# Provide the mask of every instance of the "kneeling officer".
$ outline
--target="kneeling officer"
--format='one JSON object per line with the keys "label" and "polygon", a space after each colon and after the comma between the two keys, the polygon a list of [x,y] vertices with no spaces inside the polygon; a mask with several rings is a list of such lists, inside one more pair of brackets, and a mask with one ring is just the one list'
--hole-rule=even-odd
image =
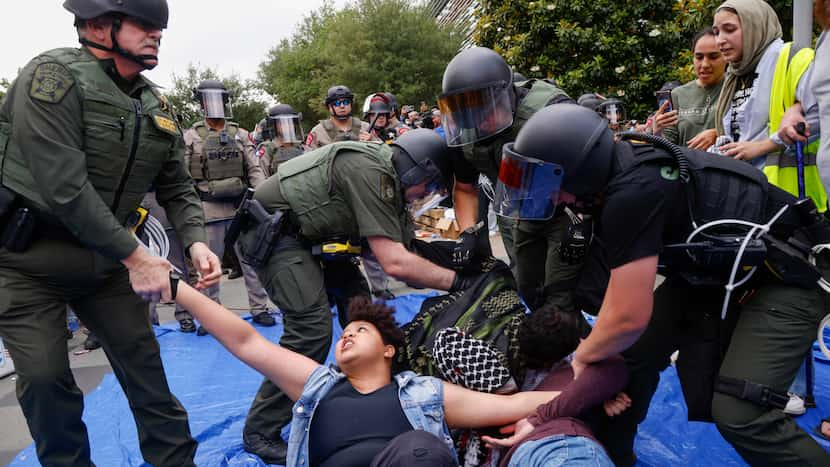
{"label": "kneeling officer", "polygon": [[[828,242],[828,227],[809,200],[798,200],[767,182],[766,177],[745,162],[681,148],[647,134],[632,137],[652,144],[616,142],[602,117],[587,109],[565,103],[543,109],[530,118],[513,143],[504,146],[495,205],[503,213],[535,216],[552,212],[557,203],[570,203],[577,209],[592,208],[598,221],[590,251],[605,260],[608,280],[595,328],[574,353],[573,367],[577,378],[584,366],[623,352],[632,374],[627,391],[634,405],[598,434],[617,465],[631,465],[634,460],[632,447],[637,424],[645,417],[653,392],[673,350],[680,349],[678,367],[691,419],[714,420],[720,432],[750,465],[830,465],[830,455],[781,410],[788,400],[786,391],[811,348],[820,319],[826,314],[827,262],[821,251]],[[683,359],[694,359],[693,372],[684,377]],[[658,266],[666,280],[653,292]],[[747,278],[747,270],[754,266],[754,274]]]}
{"label": "kneeling officer", "polygon": [[[279,344],[323,363],[329,351],[332,337],[331,313],[327,293],[336,296],[339,311],[345,309],[351,297],[370,294],[367,285],[354,261],[337,259],[323,253],[333,245],[345,246],[343,255],[348,255],[349,239],[365,239],[387,274],[409,284],[443,290],[460,290],[468,287],[474,278],[435,264],[411,252],[413,230],[406,203],[427,197],[451,185],[451,159],[444,141],[430,129],[408,131],[391,145],[369,142],[341,142],[328,145],[280,164],[276,173],[257,188],[251,203],[265,207],[256,220],[253,211],[240,239],[243,253],[255,267],[270,297],[284,314],[284,331]],[[265,379],[251,408],[244,432],[245,448],[271,463],[284,463],[287,446],[279,437],[280,430],[291,418],[292,401]],[[271,237],[261,231],[270,229]]]}

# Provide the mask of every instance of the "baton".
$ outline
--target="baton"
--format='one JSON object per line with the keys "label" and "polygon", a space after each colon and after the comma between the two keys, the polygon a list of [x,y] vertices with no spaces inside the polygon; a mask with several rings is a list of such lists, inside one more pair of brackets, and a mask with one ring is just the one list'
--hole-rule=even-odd
{"label": "baton", "polygon": [[[800,199],[805,199],[806,197],[804,167],[805,167],[803,150],[804,150],[803,142],[799,141],[795,141],[795,145],[797,169],[798,195]],[[804,136],[806,129],[804,122],[799,122],[796,126],[796,130],[799,135]]]}

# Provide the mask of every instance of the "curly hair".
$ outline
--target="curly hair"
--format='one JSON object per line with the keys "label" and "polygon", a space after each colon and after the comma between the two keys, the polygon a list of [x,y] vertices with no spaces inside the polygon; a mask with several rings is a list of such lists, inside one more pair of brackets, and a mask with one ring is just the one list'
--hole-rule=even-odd
{"label": "curly hair", "polygon": [[571,354],[578,346],[580,339],[580,323],[575,313],[566,312],[555,306],[546,304],[530,314],[521,324],[518,331],[518,337],[521,354],[525,361],[528,368],[537,369],[550,368],[553,364]]}
{"label": "curly hair", "polygon": [[385,345],[392,345],[398,348],[404,344],[404,335],[403,331],[397,324],[394,318],[394,308],[388,306],[384,303],[373,303],[366,297],[359,296],[351,299],[348,310],[348,321],[365,321],[374,325],[378,330]]}

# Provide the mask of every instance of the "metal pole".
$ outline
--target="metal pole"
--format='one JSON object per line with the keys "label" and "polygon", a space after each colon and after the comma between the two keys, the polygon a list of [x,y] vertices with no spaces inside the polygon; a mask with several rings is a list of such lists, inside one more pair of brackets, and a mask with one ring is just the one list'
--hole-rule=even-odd
{"label": "metal pole", "polygon": [[794,0],[793,5],[793,42],[796,50],[803,48],[808,48],[812,46],[813,28],[813,14],[812,10],[813,4],[813,0]]}

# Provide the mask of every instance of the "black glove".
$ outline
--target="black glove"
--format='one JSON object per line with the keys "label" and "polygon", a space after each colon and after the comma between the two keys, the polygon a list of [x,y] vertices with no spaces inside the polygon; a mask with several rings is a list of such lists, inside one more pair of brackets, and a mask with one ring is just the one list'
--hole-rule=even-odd
{"label": "black glove", "polygon": [[473,275],[463,274],[456,272],[452,285],[448,291],[451,293],[456,292],[461,290],[465,290],[473,286],[478,279],[480,275]]}
{"label": "black glove", "polygon": [[178,284],[181,279],[181,275],[172,270],[169,273],[170,286],[171,292],[171,300],[175,300],[177,293]]}
{"label": "black glove", "polygon": [[459,270],[467,267],[476,258],[482,256],[489,256],[489,239],[482,230],[484,225],[482,221],[466,230],[460,234],[460,241],[453,250],[452,257],[452,263],[453,269]]}

